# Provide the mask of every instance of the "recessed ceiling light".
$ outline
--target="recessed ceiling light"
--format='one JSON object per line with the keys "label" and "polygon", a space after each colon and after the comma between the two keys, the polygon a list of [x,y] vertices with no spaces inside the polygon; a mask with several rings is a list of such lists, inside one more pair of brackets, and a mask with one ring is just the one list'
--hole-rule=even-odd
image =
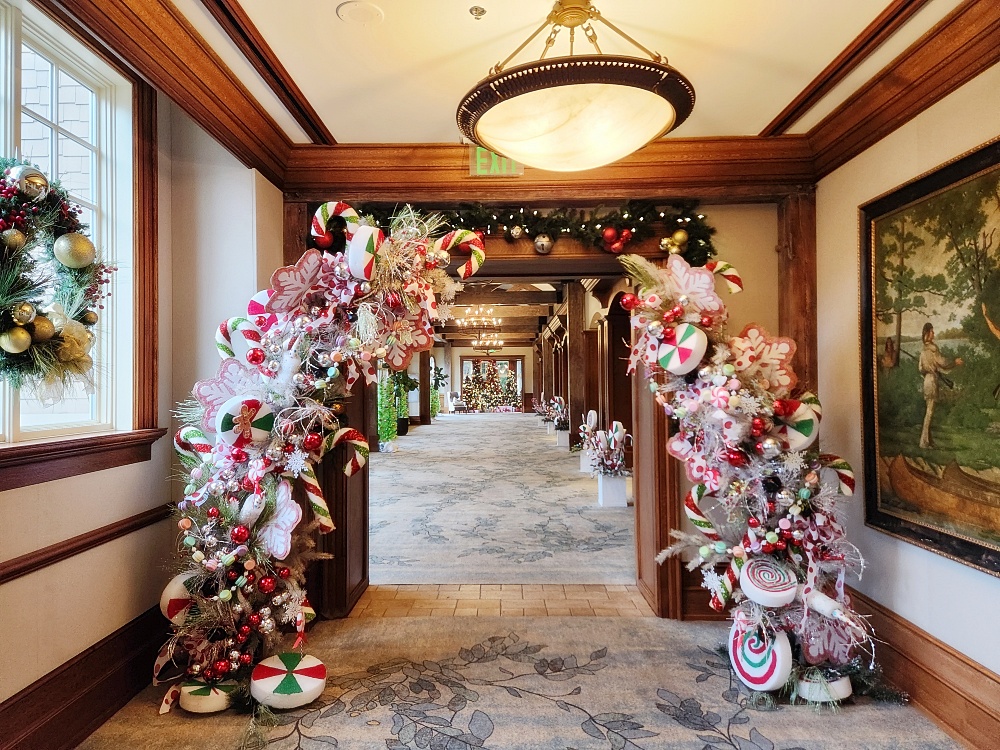
{"label": "recessed ceiling light", "polygon": [[384,20],[384,11],[374,3],[363,0],[349,0],[338,5],[336,11],[338,18],[347,23],[363,25],[377,24]]}

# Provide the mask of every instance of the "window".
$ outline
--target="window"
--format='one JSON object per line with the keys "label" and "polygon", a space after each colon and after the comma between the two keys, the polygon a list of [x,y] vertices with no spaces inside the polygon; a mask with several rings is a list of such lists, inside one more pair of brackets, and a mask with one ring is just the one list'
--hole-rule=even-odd
{"label": "window", "polygon": [[0,51],[4,55],[0,88],[3,100],[0,141],[2,153],[20,155],[39,167],[52,180],[58,180],[83,211],[81,218],[105,261],[119,269],[112,277],[111,294],[100,314],[93,354],[95,389],[91,395],[78,386],[53,406],[43,406],[29,391],[18,392],[3,384],[0,393],[0,442],[7,444],[133,429],[133,276],[134,272],[133,189],[133,84],[27,2],[0,0]]}

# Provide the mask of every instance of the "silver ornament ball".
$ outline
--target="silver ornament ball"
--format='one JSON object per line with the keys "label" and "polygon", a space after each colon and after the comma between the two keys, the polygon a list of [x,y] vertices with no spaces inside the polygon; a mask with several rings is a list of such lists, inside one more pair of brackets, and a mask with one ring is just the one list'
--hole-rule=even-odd
{"label": "silver ornament ball", "polygon": [[18,165],[10,169],[10,179],[16,183],[19,191],[35,201],[43,200],[47,196],[50,187],[47,179],[41,171],[28,165]]}
{"label": "silver ornament ball", "polygon": [[36,316],[36,308],[30,303],[25,301],[13,305],[10,311],[12,317],[15,324],[22,326],[32,322]]}
{"label": "silver ornament ball", "polygon": [[551,252],[554,243],[551,237],[545,233],[540,233],[534,237],[534,248],[536,252],[543,255]]}
{"label": "silver ornament ball", "polygon": [[334,275],[341,280],[348,280],[351,276],[349,265],[345,262],[342,261],[335,264],[334,269]]}

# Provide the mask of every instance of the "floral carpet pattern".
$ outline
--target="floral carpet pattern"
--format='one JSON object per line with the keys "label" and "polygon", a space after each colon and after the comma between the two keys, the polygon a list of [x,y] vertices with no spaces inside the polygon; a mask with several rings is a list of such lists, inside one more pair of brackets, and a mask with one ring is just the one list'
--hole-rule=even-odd
{"label": "floral carpet pattern", "polygon": [[396,439],[397,451],[370,455],[370,579],[372,583],[583,583],[634,584],[633,509],[598,507],[596,480],[579,471],[579,456],[555,445],[555,437],[539,427],[533,414],[458,414],[441,417],[433,424],[413,428],[407,436]]}
{"label": "floral carpet pattern", "polygon": [[[524,618],[517,620],[484,617],[449,620],[447,629],[436,619],[353,619],[321,623],[312,630],[308,650],[328,665],[327,688],[318,700],[303,708],[277,713],[278,725],[267,730],[269,750],[328,750],[335,748],[466,750],[477,748],[528,750],[952,750],[960,747],[913,707],[882,704],[858,697],[835,711],[780,702],[768,710],[758,709],[714,649],[727,633],[725,624],[681,623],[651,618]],[[132,747],[178,750],[236,747],[248,718],[233,711],[197,717],[178,710],[163,716],[156,715],[162,687],[143,692],[82,745],[86,750]]]}

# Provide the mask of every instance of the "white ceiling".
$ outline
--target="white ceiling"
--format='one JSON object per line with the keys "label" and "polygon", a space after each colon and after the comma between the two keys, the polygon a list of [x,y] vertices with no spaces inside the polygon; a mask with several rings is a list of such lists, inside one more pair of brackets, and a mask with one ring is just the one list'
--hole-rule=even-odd
{"label": "white ceiling", "polygon": [[[455,112],[459,99],[530,34],[551,8],[551,0],[374,0],[385,19],[365,25],[342,21],[336,13],[341,0],[241,0],[241,5],[340,143],[458,142]],[[890,3],[882,0],[594,0],[605,16],[646,46],[661,53],[694,84],[698,101],[689,120],[671,134],[679,137],[756,135]],[[177,5],[297,143],[306,138],[197,0],[174,0]],[[840,102],[960,1],[933,0],[902,30],[793,130],[801,132]],[[636,52],[599,24],[599,40],[604,52]],[[536,58],[542,47],[540,38],[514,62]],[[478,22],[468,11],[475,3],[488,10]],[[564,30],[553,55],[566,45]]]}

